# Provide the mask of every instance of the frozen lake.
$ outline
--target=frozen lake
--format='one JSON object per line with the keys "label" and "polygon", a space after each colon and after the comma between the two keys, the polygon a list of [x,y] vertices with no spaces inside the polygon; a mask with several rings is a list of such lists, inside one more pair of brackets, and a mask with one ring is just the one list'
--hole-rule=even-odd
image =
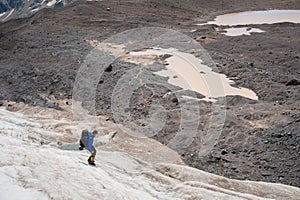
{"label": "frozen lake", "polygon": [[233,13],[221,15],[217,16],[213,21],[210,21],[204,24],[211,24],[229,26],[245,25],[252,24],[269,24],[285,22],[296,23],[300,23],[300,10],[267,10],[263,11],[252,11]]}

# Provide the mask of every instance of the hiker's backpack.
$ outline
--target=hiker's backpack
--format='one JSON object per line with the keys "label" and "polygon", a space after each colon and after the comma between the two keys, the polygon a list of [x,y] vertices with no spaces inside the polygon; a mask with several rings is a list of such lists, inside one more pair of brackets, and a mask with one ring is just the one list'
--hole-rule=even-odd
{"label": "hiker's backpack", "polygon": [[81,142],[85,145],[83,146],[87,146],[88,140],[88,130],[83,130],[81,134]]}

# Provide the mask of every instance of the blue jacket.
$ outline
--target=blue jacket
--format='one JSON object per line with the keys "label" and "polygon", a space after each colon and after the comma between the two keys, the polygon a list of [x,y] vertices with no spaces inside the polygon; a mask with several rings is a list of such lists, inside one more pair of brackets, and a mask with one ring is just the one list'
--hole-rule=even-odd
{"label": "blue jacket", "polygon": [[93,146],[94,136],[92,132],[89,132],[88,135],[88,139],[86,149],[90,151],[90,152],[93,151]]}

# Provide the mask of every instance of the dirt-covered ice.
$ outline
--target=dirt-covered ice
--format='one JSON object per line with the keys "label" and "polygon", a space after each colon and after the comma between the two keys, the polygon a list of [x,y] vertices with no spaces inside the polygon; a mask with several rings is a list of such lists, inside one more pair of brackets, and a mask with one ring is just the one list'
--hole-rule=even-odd
{"label": "dirt-covered ice", "polygon": [[[96,167],[89,166],[85,163],[88,156],[87,151],[65,150],[60,149],[57,141],[63,134],[53,125],[53,121],[41,116],[45,115],[42,110],[21,105],[19,112],[13,112],[0,108],[0,153],[0,199],[73,199],[135,199],[249,199],[297,199],[300,193],[300,189],[286,185],[258,182],[232,180],[205,172],[180,164],[176,164],[159,160],[146,161],[142,157],[130,155],[130,145],[121,149],[108,150],[113,145],[115,149],[119,144],[118,134],[105,146],[97,146]],[[61,130],[72,130],[74,124],[67,114],[59,114],[66,117],[60,124]],[[74,143],[78,138],[78,134],[70,132],[70,137],[74,138]],[[108,124],[107,127],[97,127],[103,129],[113,130]],[[152,148],[157,148],[158,143],[154,142]],[[60,145],[67,144],[61,140]],[[151,148],[149,141],[146,145]],[[143,139],[138,141],[143,144]],[[166,150],[164,154],[169,154]]]}

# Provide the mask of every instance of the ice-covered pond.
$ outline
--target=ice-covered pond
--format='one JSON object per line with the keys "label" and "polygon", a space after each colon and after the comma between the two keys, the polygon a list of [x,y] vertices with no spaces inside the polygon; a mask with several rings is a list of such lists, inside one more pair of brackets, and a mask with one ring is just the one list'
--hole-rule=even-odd
{"label": "ice-covered pond", "polygon": [[256,24],[270,24],[287,22],[294,23],[300,23],[300,10],[265,10],[263,11],[251,11],[232,13],[217,16],[214,20],[203,24],[198,24],[201,25],[212,24],[220,26],[230,26],[230,28],[222,29],[226,32],[223,34],[230,36],[249,35],[254,32],[258,32],[260,33],[265,31],[259,29],[255,29],[247,27],[234,27],[237,26],[244,26]]}
{"label": "ice-covered pond", "polygon": [[[166,59],[168,64],[166,69],[164,69],[155,73],[156,74],[165,77],[169,77],[168,82],[172,84],[180,87],[184,89],[198,92],[202,94],[206,97],[204,100],[211,100],[218,97],[223,97],[229,95],[239,95],[250,99],[257,100],[258,98],[256,94],[252,90],[245,88],[235,87],[233,86],[234,82],[228,78],[223,74],[216,73],[209,67],[201,62],[203,61],[193,55],[188,53],[181,52],[175,49],[161,49],[157,48],[155,49],[149,49],[145,51],[135,52],[130,52],[131,59],[137,61],[137,57],[143,57],[148,59],[150,55],[151,56],[168,54],[172,56]],[[150,64],[147,61],[146,64]]]}
{"label": "ice-covered pond", "polygon": [[266,10],[264,11],[252,11],[233,13],[221,15],[218,16],[212,21],[207,22],[206,24],[213,24],[227,26],[247,25],[252,24],[269,24],[285,22],[296,23],[300,23],[300,10]]}

